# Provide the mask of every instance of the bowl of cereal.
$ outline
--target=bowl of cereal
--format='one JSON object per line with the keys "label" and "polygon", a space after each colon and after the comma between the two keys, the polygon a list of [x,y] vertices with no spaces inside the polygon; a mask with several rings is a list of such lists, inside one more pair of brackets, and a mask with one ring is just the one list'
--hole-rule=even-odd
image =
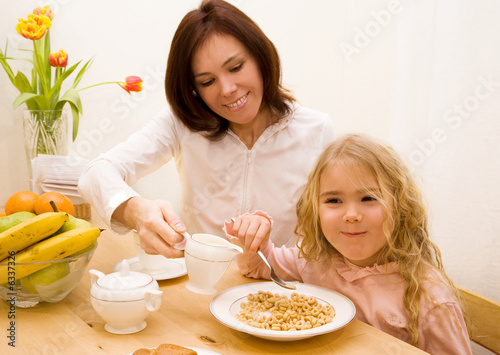
{"label": "bowl of cereal", "polygon": [[215,296],[210,304],[210,310],[213,316],[221,323],[235,330],[268,340],[281,341],[295,341],[335,331],[347,325],[355,317],[356,309],[352,301],[340,293],[323,287],[293,282],[297,287],[296,291],[285,289],[272,282],[259,282],[239,286],[228,289]]}

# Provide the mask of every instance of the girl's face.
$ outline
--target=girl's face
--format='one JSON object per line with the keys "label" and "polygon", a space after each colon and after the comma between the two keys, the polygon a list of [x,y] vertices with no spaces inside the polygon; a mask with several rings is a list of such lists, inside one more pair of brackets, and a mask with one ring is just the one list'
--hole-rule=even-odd
{"label": "girl's face", "polygon": [[217,114],[236,124],[244,125],[252,122],[259,112],[263,95],[263,81],[256,61],[243,44],[234,37],[227,35],[214,35],[196,50],[193,57],[192,66],[196,90],[208,107]]}
{"label": "girl's face", "polygon": [[[363,167],[349,168],[333,165],[324,172],[320,180],[319,205],[319,214],[322,231],[331,245],[351,262],[359,266],[373,266],[376,262],[380,251],[387,243],[383,228],[385,216],[385,210],[383,204],[380,200],[381,192],[380,188],[372,174],[369,170]],[[389,208],[393,209],[393,204],[389,202]]]}

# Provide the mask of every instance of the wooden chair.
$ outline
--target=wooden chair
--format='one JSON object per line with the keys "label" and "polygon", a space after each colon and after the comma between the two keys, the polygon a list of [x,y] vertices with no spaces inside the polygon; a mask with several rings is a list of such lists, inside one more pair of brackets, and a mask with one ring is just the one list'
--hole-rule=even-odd
{"label": "wooden chair", "polygon": [[470,335],[472,341],[497,354],[500,354],[500,303],[494,301],[461,287],[458,287],[464,305],[464,309],[471,324]]}

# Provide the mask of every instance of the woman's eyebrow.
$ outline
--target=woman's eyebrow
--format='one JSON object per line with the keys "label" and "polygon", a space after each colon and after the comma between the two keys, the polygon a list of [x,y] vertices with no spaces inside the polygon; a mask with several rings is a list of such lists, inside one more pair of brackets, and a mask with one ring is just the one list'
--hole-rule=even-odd
{"label": "woman's eyebrow", "polygon": [[[242,53],[237,53],[231,56],[227,59],[224,62],[221,66],[221,68],[225,66],[239,56]],[[208,72],[201,72],[203,73],[198,73],[194,75],[195,78],[201,76],[211,74]]]}
{"label": "woman's eyebrow", "polygon": [[229,63],[241,54],[241,52],[240,54],[239,52],[231,56],[223,63],[221,67],[223,67]]}

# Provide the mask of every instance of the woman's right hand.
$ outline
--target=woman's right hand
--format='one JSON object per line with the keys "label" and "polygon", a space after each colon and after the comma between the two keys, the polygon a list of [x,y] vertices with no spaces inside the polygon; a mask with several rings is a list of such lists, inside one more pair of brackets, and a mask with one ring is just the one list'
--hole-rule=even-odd
{"label": "woman's right hand", "polygon": [[180,219],[176,214],[172,204],[163,200],[149,200],[138,196],[131,198],[119,206],[113,214],[113,218],[130,228],[136,230],[140,239],[142,249],[148,254],[160,254],[170,258],[176,258],[183,257],[184,253],[173,246],[183,242],[184,237],[178,233],[186,232],[186,228]]}

